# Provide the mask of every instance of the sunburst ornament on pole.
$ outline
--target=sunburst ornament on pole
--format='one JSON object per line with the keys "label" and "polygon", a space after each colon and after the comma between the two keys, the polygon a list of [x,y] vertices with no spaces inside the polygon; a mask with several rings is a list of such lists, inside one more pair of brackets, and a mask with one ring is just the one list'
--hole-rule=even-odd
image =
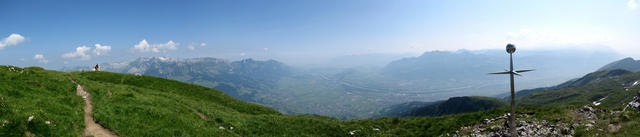
{"label": "sunburst ornament on pole", "polygon": [[510,56],[510,69],[507,71],[502,72],[488,73],[491,74],[508,74],[510,75],[510,79],[511,99],[511,113],[509,113],[509,131],[512,137],[518,136],[517,135],[515,129],[515,96],[514,79],[514,75],[522,76],[519,73],[524,72],[533,71],[533,69],[523,70],[514,70],[513,67],[513,54],[516,50],[516,49],[515,45],[509,43],[506,47],[507,54],[508,52]]}

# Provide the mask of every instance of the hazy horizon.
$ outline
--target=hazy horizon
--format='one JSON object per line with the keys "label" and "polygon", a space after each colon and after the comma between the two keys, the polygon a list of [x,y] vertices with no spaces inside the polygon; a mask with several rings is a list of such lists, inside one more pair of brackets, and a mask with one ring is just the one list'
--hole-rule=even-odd
{"label": "hazy horizon", "polygon": [[[502,55],[501,51],[505,50],[495,48],[493,49],[481,49],[471,50],[467,49],[447,50],[431,50],[422,52],[410,53],[374,53],[354,54],[331,56],[322,57],[300,60],[284,58],[254,57],[241,57],[215,56],[196,56],[192,57],[188,56],[174,56],[160,55],[140,56],[133,58],[128,58],[120,60],[109,60],[101,62],[89,62],[86,64],[67,64],[51,68],[49,69],[57,69],[79,67],[103,63],[107,63],[130,62],[140,58],[149,58],[153,57],[177,59],[209,58],[215,58],[230,61],[240,61],[246,59],[251,59],[263,61],[270,60],[274,60],[293,67],[302,68],[342,68],[365,67],[382,67],[393,61],[395,61],[406,58],[414,58],[419,57],[423,54],[431,52],[447,52],[451,53],[468,52],[475,54],[487,54],[487,52],[501,52],[497,54],[489,54],[492,55]],[[516,55],[520,54],[524,56],[537,55],[544,55],[546,51],[565,50],[571,50],[583,52],[618,54],[621,59],[632,56],[626,56],[609,48],[604,46],[599,46],[601,47],[589,48],[562,47],[555,49],[546,49],[542,48],[534,49],[520,49]],[[508,54],[505,51],[504,55],[506,59]],[[633,58],[637,60],[639,58]],[[376,62],[375,64],[371,62]]]}

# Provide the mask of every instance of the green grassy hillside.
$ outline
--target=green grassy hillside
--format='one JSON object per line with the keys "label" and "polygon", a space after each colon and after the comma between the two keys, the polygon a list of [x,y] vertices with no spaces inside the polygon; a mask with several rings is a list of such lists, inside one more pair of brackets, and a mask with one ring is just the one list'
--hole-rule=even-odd
{"label": "green grassy hillside", "polygon": [[581,105],[590,104],[596,101],[601,102],[601,105],[608,107],[617,108],[624,107],[624,103],[631,101],[636,91],[640,90],[640,86],[632,84],[640,80],[640,73],[632,73],[628,71],[620,70],[612,70],[610,71],[599,71],[588,74],[581,78],[561,84],[561,88],[557,88],[548,90],[543,90],[530,93],[517,98],[517,102],[519,105],[532,106],[554,106],[573,105],[577,106]]}
{"label": "green grassy hillside", "polygon": [[[27,68],[21,68],[9,66],[0,66],[0,136],[21,136],[28,132],[32,134],[47,136],[80,136],[84,128],[83,115],[83,99],[75,95],[76,86],[69,81],[70,74],[60,72],[43,70],[35,67]],[[32,120],[28,122],[29,116],[32,116]]]}

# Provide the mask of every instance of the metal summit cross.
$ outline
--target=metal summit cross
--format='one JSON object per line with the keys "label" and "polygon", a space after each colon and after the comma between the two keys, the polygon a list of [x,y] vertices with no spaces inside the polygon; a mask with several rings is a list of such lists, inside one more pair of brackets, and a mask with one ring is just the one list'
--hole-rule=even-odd
{"label": "metal summit cross", "polygon": [[516,49],[514,45],[509,43],[506,47],[506,51],[509,53],[510,57],[510,69],[507,71],[503,72],[489,73],[490,74],[510,74],[510,79],[511,99],[511,113],[509,113],[509,119],[510,117],[509,124],[509,133],[510,131],[512,137],[518,136],[517,135],[515,129],[515,102],[514,75],[522,76],[519,74],[522,72],[534,71],[532,69],[528,70],[514,70],[513,67],[513,53],[514,53]]}

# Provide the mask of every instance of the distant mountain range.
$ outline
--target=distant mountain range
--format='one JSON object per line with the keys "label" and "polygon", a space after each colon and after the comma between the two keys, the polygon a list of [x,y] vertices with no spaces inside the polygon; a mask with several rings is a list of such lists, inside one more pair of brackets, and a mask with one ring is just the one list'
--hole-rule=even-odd
{"label": "distant mountain range", "polygon": [[[415,101],[432,102],[458,96],[498,96],[507,91],[507,84],[506,77],[489,75],[487,73],[499,71],[507,67],[507,54],[501,50],[468,51],[462,50],[453,52],[445,51],[438,51],[426,52],[418,57],[413,57],[396,60],[382,67],[326,68],[295,68],[274,60],[261,61],[250,59],[231,61],[213,58],[200,58],[182,59],[159,57],[140,58],[129,62],[102,63],[102,70],[122,73],[141,74],[176,80],[200,85],[217,89],[242,100],[262,104],[275,109],[281,112],[293,114],[312,114],[325,115],[343,119],[362,118],[380,115],[381,111],[392,105]],[[570,52],[564,51],[530,51],[524,50],[515,55],[517,68],[533,68],[538,70],[525,74],[523,78],[518,78],[518,87],[523,89],[553,85],[590,72],[607,63],[618,58],[618,54],[611,52],[579,51]],[[83,67],[66,68],[62,71],[90,70],[89,66]],[[354,61],[365,59],[359,58]]]}
{"label": "distant mountain range", "polygon": [[[455,52],[435,51],[425,53],[418,57],[406,58],[389,63],[382,71],[384,75],[393,78],[396,83],[405,87],[416,88],[406,90],[445,89],[453,88],[457,92],[472,92],[472,95],[495,95],[506,92],[503,90],[497,90],[508,86],[504,75],[486,75],[487,73],[494,72],[503,71],[508,68],[508,54],[504,51],[499,50],[475,51],[468,51],[463,50]],[[525,73],[523,77],[517,77],[518,84],[517,89],[526,89],[554,85],[583,75],[593,71],[600,67],[621,57],[620,55],[612,52],[580,51],[567,51],[563,50],[545,51],[531,51],[523,50],[514,54],[514,63],[515,69],[537,69],[534,71]]]}

